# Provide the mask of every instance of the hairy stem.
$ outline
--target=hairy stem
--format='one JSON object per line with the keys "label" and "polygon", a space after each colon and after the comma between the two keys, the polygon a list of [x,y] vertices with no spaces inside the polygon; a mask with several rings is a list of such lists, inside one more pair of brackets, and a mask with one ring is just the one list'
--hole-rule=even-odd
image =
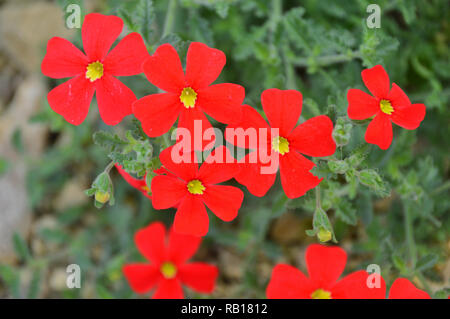
{"label": "hairy stem", "polygon": [[321,209],[321,199],[320,190],[320,186],[318,186],[315,188],[316,210],[319,209]]}
{"label": "hairy stem", "polygon": [[110,171],[115,164],[114,161],[111,161],[106,167],[104,171],[109,174]]}
{"label": "hairy stem", "polygon": [[[315,63],[319,66],[326,66],[338,63],[347,62],[352,60],[356,58],[360,58],[361,56],[359,52],[358,51],[354,51],[349,54],[338,54],[314,57],[314,59]],[[305,67],[309,65],[309,58],[297,58],[292,60],[292,63],[297,66],[301,67]]]}
{"label": "hairy stem", "polygon": [[409,257],[411,264],[412,268],[414,269],[416,264],[417,258],[417,252],[416,245],[414,240],[413,225],[413,219],[411,215],[411,213],[408,207],[404,206],[404,221],[406,242],[408,247]]}
{"label": "hairy stem", "polygon": [[174,25],[175,18],[177,5],[177,0],[169,0],[168,8],[166,14],[162,36],[163,37],[171,33],[172,33]]}

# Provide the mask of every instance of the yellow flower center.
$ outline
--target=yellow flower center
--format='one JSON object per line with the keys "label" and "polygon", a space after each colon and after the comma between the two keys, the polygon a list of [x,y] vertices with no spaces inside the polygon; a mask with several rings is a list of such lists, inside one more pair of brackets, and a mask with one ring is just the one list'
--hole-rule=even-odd
{"label": "yellow flower center", "polygon": [[145,185],[141,187],[141,191],[142,190],[148,193],[150,192],[150,188],[146,185]]}
{"label": "yellow flower center", "polygon": [[317,289],[311,294],[311,298],[314,299],[332,299],[331,296],[331,292],[323,290],[324,289]]}
{"label": "yellow flower center", "polygon": [[392,106],[390,101],[382,99],[380,102],[380,108],[382,112],[386,114],[391,115],[394,110],[394,108]]}
{"label": "yellow flower center", "polygon": [[289,143],[287,139],[283,137],[279,136],[272,139],[272,149],[282,155],[289,152]]}
{"label": "yellow flower center", "polygon": [[103,65],[101,62],[97,61],[89,64],[88,64],[86,72],[86,78],[93,82],[99,79],[103,76],[104,68],[103,70]]}
{"label": "yellow flower center", "polygon": [[165,262],[161,265],[160,270],[165,279],[171,279],[175,277],[177,273],[177,269],[175,265],[173,263],[169,262]]}
{"label": "yellow flower center", "polygon": [[184,105],[187,108],[193,108],[195,105],[197,94],[191,87],[187,87],[183,89],[180,96],[180,100]]}
{"label": "yellow flower center", "polygon": [[198,194],[196,195],[202,194],[205,189],[201,181],[197,180],[191,180],[187,185],[188,191],[192,194]]}

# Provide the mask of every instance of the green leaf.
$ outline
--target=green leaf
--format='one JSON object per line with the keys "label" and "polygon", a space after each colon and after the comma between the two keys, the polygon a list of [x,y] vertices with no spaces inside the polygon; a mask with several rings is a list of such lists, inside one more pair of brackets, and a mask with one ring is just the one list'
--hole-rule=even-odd
{"label": "green leaf", "polygon": [[0,264],[0,277],[2,280],[6,285],[11,295],[15,298],[19,298],[21,297],[20,292],[20,277],[19,272],[14,269],[13,267],[5,265]]}
{"label": "green leaf", "polygon": [[1,176],[6,173],[10,166],[9,162],[6,159],[0,158],[0,176]]}
{"label": "green leaf", "polygon": [[140,32],[146,42],[147,43],[151,43],[151,39],[153,32],[152,24],[155,18],[155,12],[152,0],[140,0],[136,10],[139,19],[138,23],[140,26]]}
{"label": "green leaf", "polygon": [[343,160],[331,160],[327,162],[329,168],[331,172],[338,174],[344,174],[349,168],[348,162]]}
{"label": "green leaf", "polygon": [[427,270],[428,269],[432,267],[437,263],[439,258],[438,255],[434,254],[428,254],[419,259],[416,264],[416,270],[421,271]]}
{"label": "green leaf", "polygon": [[392,258],[393,263],[395,267],[399,270],[399,272],[403,274],[407,273],[407,267],[405,263],[399,256],[395,255],[393,255]]}
{"label": "green leaf", "polygon": [[31,255],[27,244],[25,241],[19,234],[15,233],[13,236],[13,244],[15,251],[20,258],[25,261],[27,261],[31,259]]}
{"label": "green leaf", "polygon": [[386,196],[389,194],[389,190],[387,185],[383,180],[376,170],[372,169],[364,169],[366,170],[362,170],[357,173],[360,183],[370,188],[375,191],[375,193],[381,196]]}
{"label": "green leaf", "polygon": [[110,293],[108,289],[101,284],[99,282],[96,286],[96,291],[99,298],[104,299],[114,299],[114,296]]}
{"label": "green leaf", "polygon": [[109,152],[112,152],[128,144],[129,143],[121,139],[118,135],[103,131],[99,131],[94,133],[93,137],[94,143],[100,146]]}
{"label": "green leaf", "polygon": [[37,269],[33,271],[32,279],[28,288],[27,297],[29,299],[33,299],[37,298],[39,293],[41,280],[42,274],[41,276],[41,271],[38,269]]}

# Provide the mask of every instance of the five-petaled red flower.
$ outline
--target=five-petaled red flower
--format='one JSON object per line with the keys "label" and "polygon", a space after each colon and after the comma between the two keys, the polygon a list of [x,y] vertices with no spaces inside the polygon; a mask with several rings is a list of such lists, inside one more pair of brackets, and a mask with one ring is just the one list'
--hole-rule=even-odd
{"label": "five-petaled red flower", "polygon": [[171,230],[167,241],[166,230],[163,224],[159,222],[155,222],[137,232],[135,236],[135,242],[140,253],[150,261],[150,263],[138,263],[128,264],[123,267],[123,271],[133,291],[141,294],[146,293],[156,287],[156,291],[151,298],[164,299],[179,299],[184,297],[182,287],[182,283],[193,290],[202,293],[211,293],[214,289],[216,279],[218,275],[218,270],[216,266],[200,262],[186,263],[197,250],[201,242],[201,237],[192,236],[179,234]]}
{"label": "five-petaled red flower", "polygon": [[415,287],[408,279],[404,278],[397,278],[393,283],[389,291],[388,299],[431,299],[428,293]]}
{"label": "five-petaled red flower", "polygon": [[380,287],[369,288],[367,281],[369,275],[365,270],[356,271],[339,280],[339,278],[344,270],[347,259],[347,254],[341,247],[328,247],[317,244],[313,244],[307,248],[305,256],[309,277],[305,276],[299,269],[283,264],[276,265],[272,272],[272,276],[266,290],[267,298],[276,299],[383,299],[385,296],[386,286],[383,280],[380,281]]}
{"label": "five-petaled red flower", "polygon": [[426,108],[424,104],[412,104],[407,96],[399,86],[394,83],[390,89],[390,83],[389,76],[381,65],[377,65],[372,68],[368,69],[362,71],[362,78],[366,86],[373,95],[372,96],[358,89],[350,89],[347,94],[348,106],[348,117],[354,120],[363,120],[375,116],[368,126],[365,135],[365,139],[367,143],[375,144],[384,150],[388,149],[392,141],[393,135],[393,131],[391,121],[400,126],[411,131],[418,127],[425,116]]}
{"label": "five-petaled red flower", "polygon": [[48,41],[47,52],[42,62],[41,69],[43,74],[52,78],[72,78],[49,92],[47,97],[50,107],[57,113],[63,116],[66,121],[75,125],[81,124],[87,116],[90,104],[96,90],[97,101],[101,118],[107,125],[116,125],[126,116],[132,114],[132,104],[136,99],[135,94],[114,76],[129,76],[142,73],[142,64],[149,55],[142,38],[137,32],[130,33],[119,42],[115,48],[108,53],[111,46],[121,33],[123,26],[123,20],[116,16],[108,16],[92,12],[85,17],[81,32],[85,54],[64,38],[54,37]]}
{"label": "five-petaled red flower", "polygon": [[380,287],[369,288],[367,281],[369,274],[363,270],[354,272],[339,280],[340,276],[344,270],[346,264],[347,256],[346,252],[340,247],[328,247],[317,244],[312,244],[307,248],[305,258],[309,277],[305,276],[301,271],[289,265],[284,264],[280,264],[274,267],[271,279],[267,287],[266,292],[267,297],[273,299],[384,299],[386,288],[383,280],[380,281]]}
{"label": "five-petaled red flower", "polygon": [[[144,72],[150,82],[167,93],[154,94],[144,97],[133,104],[134,115],[140,120],[144,131],[149,137],[157,137],[169,131],[179,116],[178,128],[186,128],[194,135],[194,121],[197,120],[202,125],[201,136],[197,136],[198,141],[202,138],[203,134],[211,125],[203,112],[209,115],[216,120],[227,124],[241,116],[241,106],[245,96],[245,91],[242,86],[229,83],[210,85],[216,80],[225,64],[226,58],[224,52],[209,47],[203,43],[193,42],[188,49],[186,61],[186,72],[184,73],[180,59],[175,49],[169,44],[164,44],[158,47],[154,54],[145,61],[143,66]],[[197,148],[192,135],[191,145],[197,150],[202,149],[214,140],[213,134],[210,139],[206,138]]]}
{"label": "five-petaled red flower", "polygon": [[[268,119],[269,125],[256,110],[247,105],[243,106],[242,120],[227,127],[225,134],[228,141],[240,147],[255,148],[250,141],[238,137],[238,128],[246,129],[254,129],[258,135],[257,149],[253,151],[258,152],[256,163],[252,158],[252,152],[245,156],[241,161],[242,168],[235,178],[240,183],[247,187],[254,196],[263,196],[275,182],[278,165],[272,172],[264,171],[263,167],[271,166],[261,155],[261,151],[278,156],[281,181],[284,191],[289,198],[295,198],[301,196],[319,184],[321,180],[309,171],[316,165],[301,154],[315,157],[330,156],[335,152],[336,145],[332,137],[333,124],[327,116],[323,115],[312,118],[297,126],[296,126],[302,110],[302,94],[294,90],[267,89],[262,93],[261,98],[263,109]],[[275,128],[279,130],[279,135],[273,135],[270,130]],[[234,129],[236,133],[234,137],[230,134],[230,129]],[[261,134],[264,130],[268,134]]]}
{"label": "five-petaled red flower", "polygon": [[205,205],[218,217],[225,221],[231,221],[236,217],[243,201],[244,194],[239,188],[225,185],[215,185],[229,180],[234,177],[239,169],[227,148],[223,146],[216,148],[205,160],[199,170],[194,151],[188,155],[188,159],[183,162],[177,163],[178,159],[174,159],[177,153],[174,148],[177,144],[162,151],[160,157],[162,165],[175,176],[163,175],[156,176],[152,179],[151,188],[153,200],[152,202],[155,209],[167,209],[178,205],[174,221],[174,228],[176,232],[198,236],[203,236],[207,234],[209,226],[209,220]]}

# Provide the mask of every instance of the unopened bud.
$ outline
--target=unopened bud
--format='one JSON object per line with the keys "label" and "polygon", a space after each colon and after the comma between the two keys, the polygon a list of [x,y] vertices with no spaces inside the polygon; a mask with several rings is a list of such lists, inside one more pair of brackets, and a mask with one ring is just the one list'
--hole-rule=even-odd
{"label": "unopened bud", "polygon": [[109,201],[110,197],[110,196],[109,192],[97,191],[95,194],[95,200],[100,203],[103,204],[104,204]]}
{"label": "unopened bud", "polygon": [[324,229],[326,228],[321,227],[317,234],[317,236],[320,242],[327,242],[331,240],[332,238],[332,233],[328,230]]}

